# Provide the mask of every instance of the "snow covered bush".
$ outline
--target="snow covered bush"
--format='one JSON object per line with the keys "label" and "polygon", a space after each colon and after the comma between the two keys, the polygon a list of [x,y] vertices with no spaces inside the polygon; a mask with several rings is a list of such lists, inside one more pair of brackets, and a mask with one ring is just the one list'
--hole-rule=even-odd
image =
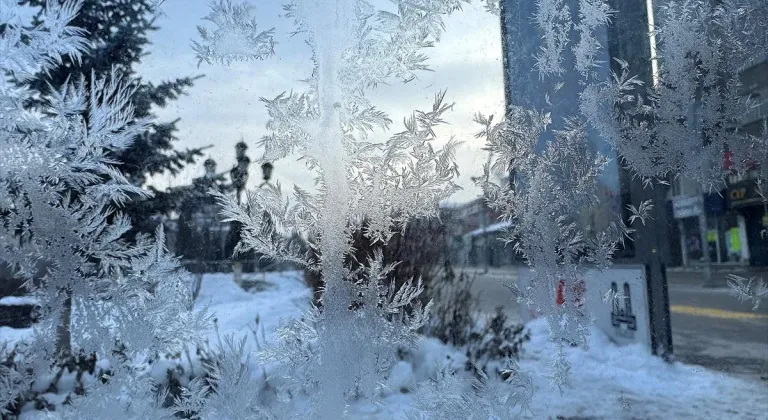
{"label": "snow covered bush", "polygon": [[466,369],[487,375],[501,375],[505,372],[502,368],[502,363],[509,360],[519,360],[522,352],[524,343],[530,340],[530,331],[525,331],[525,325],[509,323],[508,316],[500,306],[494,314],[486,319],[484,323],[475,325],[475,330],[469,334],[466,354],[468,359]]}
{"label": "snow covered bush", "polygon": [[[134,120],[129,98],[135,87],[123,84],[119,73],[92,75],[90,84],[74,73],[69,84],[44,96],[47,105],[40,114],[26,111],[23,104],[30,94],[23,84],[36,73],[60,61],[63,54],[78,59],[85,51],[85,33],[68,25],[79,9],[78,1],[48,1],[41,25],[30,27],[20,6],[13,0],[1,0],[0,5],[0,150],[4,150],[0,166],[0,261],[13,268],[15,276],[26,279],[25,287],[41,304],[41,317],[30,339],[18,343],[14,366],[1,366],[0,411],[12,409],[30,390],[45,389],[58,363],[95,357],[110,371],[87,384],[79,397],[72,396],[61,416],[76,418],[160,418],[165,415],[152,397],[151,379],[140,370],[162,353],[195,341],[197,332],[207,324],[204,312],[192,313],[190,296],[182,269],[165,250],[163,230],[158,229],[155,239],[140,237],[134,245],[121,239],[132,225],[117,210],[131,194],[145,194],[125,180],[111,155],[129,145],[132,138],[147,129],[147,121]],[[42,261],[47,268],[42,279],[34,279],[35,269]]]}
{"label": "snow covered bush", "polygon": [[478,306],[477,297],[472,294],[473,279],[464,273],[455,274],[452,269],[445,273],[429,294],[433,302],[430,321],[425,328],[425,334],[438,338],[441,342],[459,347],[467,345],[469,341],[469,337],[478,322]]}
{"label": "snow covered bush", "polygon": [[466,350],[467,361],[464,368],[469,371],[480,371],[484,374],[492,373],[497,375],[501,373],[498,368],[499,364],[509,359],[518,359],[523,350],[523,344],[530,339],[529,333],[524,331],[524,325],[511,323],[501,307],[491,316],[483,316],[478,307],[477,297],[472,292],[473,281],[464,272],[456,276],[450,268],[434,285],[434,289],[427,293],[432,299],[433,305],[429,323],[425,326],[424,333],[439,339],[442,343]]}

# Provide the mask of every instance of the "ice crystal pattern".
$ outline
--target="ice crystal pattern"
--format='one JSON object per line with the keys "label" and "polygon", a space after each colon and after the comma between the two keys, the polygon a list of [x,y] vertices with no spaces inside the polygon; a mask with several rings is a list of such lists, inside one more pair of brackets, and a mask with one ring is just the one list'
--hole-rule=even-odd
{"label": "ice crystal pattern", "polygon": [[[238,250],[252,249],[270,259],[294,262],[321,271],[325,285],[321,310],[313,310],[305,320],[293,322],[280,330],[281,339],[276,348],[264,350],[263,358],[280,361],[297,386],[319,386],[313,397],[314,412],[322,418],[337,419],[343,415],[348,398],[354,396],[373,397],[398,345],[413,343],[416,330],[427,321],[428,305],[423,308],[418,298],[424,288],[418,279],[405,280],[399,289],[386,280],[393,267],[383,264],[380,252],[350,266],[343,264],[350,249],[351,232],[360,227],[372,241],[383,245],[413,217],[436,217],[438,203],[458,189],[453,180],[458,172],[453,157],[459,142],[452,140],[438,149],[436,129],[452,106],[445,101],[445,93],[438,93],[430,110],[416,111],[404,123],[404,128],[382,143],[370,142],[367,137],[376,129],[388,129],[392,121],[368,100],[365,92],[382,84],[399,80],[407,83],[428,67],[422,50],[440,39],[443,29],[443,17],[460,8],[461,0],[393,1],[391,10],[377,10],[365,0],[289,1],[283,9],[295,25],[295,33],[305,38],[312,50],[312,66],[304,91],[279,94],[272,99],[263,99],[270,117],[266,128],[271,132],[261,139],[266,162],[293,156],[302,158],[316,174],[317,194],[295,188],[291,198],[285,195],[278,184],[248,193],[245,202],[239,206],[229,197],[218,195],[225,217],[243,224],[243,238]],[[208,18],[216,27],[212,30],[200,29],[202,41],[194,46],[200,60],[226,62],[236,59],[265,59],[274,44],[271,32],[260,32],[247,15],[250,7],[215,2]],[[316,238],[319,260],[309,260],[289,238],[295,234]],[[243,40],[234,47],[218,40],[232,38]]]}
{"label": "ice crystal pattern", "polygon": [[[721,189],[728,174],[768,164],[768,137],[765,131],[750,134],[740,128],[740,122],[757,104],[754,98],[744,96],[739,74],[742,67],[749,64],[753,55],[767,54],[768,48],[755,23],[768,15],[764,2],[747,0],[723,2],[712,6],[703,1],[683,0],[660,6],[655,34],[658,44],[659,70],[652,85],[648,86],[632,74],[633,70],[626,63],[619,60],[621,71],[613,75],[611,80],[587,86],[582,96],[581,110],[589,122],[614,144],[622,156],[638,175],[649,178],[682,175],[701,184],[706,188]],[[732,163],[724,164],[725,153],[732,153]]]}
{"label": "ice crystal pattern", "polygon": [[[16,1],[2,0],[0,4],[0,104],[0,149],[4,155],[0,162],[0,262],[12,268],[41,306],[42,315],[31,340],[20,344],[18,371],[0,367],[0,410],[28,389],[34,379],[48,375],[55,357],[94,353],[111,369],[111,377],[96,381],[61,414],[65,418],[162,418],[162,411],[155,403],[151,381],[136,367],[164,352],[177,350],[183,343],[193,341],[205,322],[205,315],[192,315],[190,295],[176,260],[166,253],[162,228],[157,230],[156,238],[142,237],[132,246],[121,238],[132,226],[116,209],[131,196],[143,194],[123,177],[111,155],[129,145],[133,137],[147,129],[147,121],[135,121],[129,99],[135,88],[123,83],[119,74],[91,75],[89,83],[76,75],[59,90],[51,90],[45,98],[48,105],[38,113],[28,112],[22,105],[31,93],[22,85],[32,75],[59,62],[64,54],[79,60],[85,46],[84,32],[69,25],[81,5],[76,1],[48,2],[43,23],[34,28],[24,21],[24,12]],[[40,267],[45,267],[42,276],[36,275]]]}

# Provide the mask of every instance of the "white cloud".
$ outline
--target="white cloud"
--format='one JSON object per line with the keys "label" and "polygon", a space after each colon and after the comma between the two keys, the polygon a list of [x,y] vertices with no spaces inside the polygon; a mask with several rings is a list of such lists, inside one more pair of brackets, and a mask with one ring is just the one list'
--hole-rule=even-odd
{"label": "white cloud", "polygon": [[[209,155],[218,161],[220,171],[234,165],[234,145],[242,136],[251,147],[250,154],[255,159],[260,153],[255,146],[258,139],[265,134],[266,113],[259,97],[272,97],[291,88],[301,88],[297,81],[307,76],[310,69],[308,48],[299,40],[282,37],[289,29],[286,19],[277,18],[279,1],[254,3],[264,20],[264,28],[278,26],[277,33],[281,40],[276,49],[277,56],[262,62],[239,63],[226,67],[204,65],[199,68],[189,45],[196,34],[195,26],[205,22],[200,19],[208,12],[207,1],[168,0],[164,6],[167,18],[159,22],[161,29],[152,35],[151,55],[146,58],[138,70],[142,76],[154,81],[188,75],[205,74],[187,94],[157,114],[164,119],[181,118],[178,135],[181,147],[194,147],[212,144]],[[478,130],[471,118],[477,112],[501,114],[504,104],[500,38],[498,17],[485,13],[480,6],[470,5],[447,20],[445,34],[436,47],[428,51],[433,72],[425,72],[418,80],[406,85],[397,84],[381,87],[370,94],[375,105],[389,113],[394,121],[391,132],[402,130],[402,119],[416,109],[423,109],[430,106],[436,92],[448,89],[447,99],[457,104],[446,120],[451,124],[438,131],[446,142],[452,135],[466,142],[457,157],[462,175],[458,183],[466,188],[450,201],[464,201],[474,198],[478,192],[469,177],[478,175],[485,160],[481,142],[472,135]],[[286,160],[276,163],[275,176],[288,190],[295,182],[304,187],[312,187],[312,177],[301,162]],[[201,167],[189,168],[177,179],[160,178],[154,182],[159,186],[185,184],[203,172]],[[256,185],[260,180],[259,168],[253,166],[249,184]],[[388,135],[382,132],[378,138]]]}

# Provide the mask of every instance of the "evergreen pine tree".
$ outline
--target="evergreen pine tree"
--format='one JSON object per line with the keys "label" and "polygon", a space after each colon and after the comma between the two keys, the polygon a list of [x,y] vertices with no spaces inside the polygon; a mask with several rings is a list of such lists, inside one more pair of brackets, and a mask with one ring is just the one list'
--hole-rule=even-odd
{"label": "evergreen pine tree", "polygon": [[[87,31],[90,49],[78,62],[66,56],[59,65],[35,78],[31,85],[32,89],[42,93],[49,92],[51,88],[58,89],[72,74],[84,74],[87,82],[92,75],[107,74],[114,68],[140,87],[131,99],[137,119],[153,117],[153,106],[164,107],[184,93],[186,89],[192,86],[196,77],[183,77],[165,81],[157,85],[144,80],[136,74],[135,67],[147,53],[146,48],[150,45],[149,34],[159,28],[155,23],[158,13],[158,0],[84,0],[80,11],[71,24]],[[177,209],[190,193],[190,188],[171,188],[162,192],[147,184],[148,179],[155,175],[166,173],[177,175],[186,164],[194,163],[205,148],[176,149],[174,143],[178,119],[168,122],[153,122],[149,130],[136,137],[132,145],[113,157],[120,162],[120,169],[131,183],[150,191],[154,194],[151,198],[134,197],[121,211],[130,217],[134,225],[134,232],[152,232],[158,223],[151,216],[168,214]],[[44,6],[46,0],[25,0],[27,5],[35,7]],[[28,105],[35,106],[40,105],[33,100]],[[38,14],[35,19],[37,24],[42,15]]]}

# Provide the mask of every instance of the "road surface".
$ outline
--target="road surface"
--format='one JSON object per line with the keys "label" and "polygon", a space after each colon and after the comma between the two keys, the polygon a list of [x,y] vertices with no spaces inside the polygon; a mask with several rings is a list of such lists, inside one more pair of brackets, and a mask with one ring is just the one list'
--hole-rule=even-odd
{"label": "road surface", "polygon": [[[768,301],[763,302],[757,311],[753,311],[751,303],[741,302],[730,294],[727,288],[709,288],[683,281],[676,281],[675,273],[668,273],[671,316],[674,351],[677,360],[690,364],[696,364],[711,369],[760,381],[765,385],[768,393]],[[504,284],[515,283],[517,276],[516,268],[481,270],[469,268],[464,271],[475,278],[473,292],[479,299],[481,309],[490,312],[499,306],[504,307],[512,319],[519,319],[519,304],[515,302],[511,292]]]}

